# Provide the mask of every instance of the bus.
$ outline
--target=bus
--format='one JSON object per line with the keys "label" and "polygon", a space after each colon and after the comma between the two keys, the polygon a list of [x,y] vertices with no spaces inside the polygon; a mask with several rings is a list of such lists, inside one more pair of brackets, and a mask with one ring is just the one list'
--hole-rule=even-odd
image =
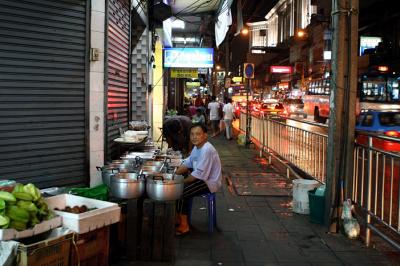
{"label": "bus", "polygon": [[376,71],[361,75],[359,85],[357,98],[358,97],[360,101],[360,110],[400,110],[400,93],[399,89],[400,76],[399,74],[383,72],[376,72]]}
{"label": "bus", "polygon": [[[370,71],[360,75],[357,92],[356,112],[357,116],[362,110],[400,110],[400,90],[399,86],[400,80],[400,74],[374,71]],[[330,78],[325,78],[323,79],[315,79],[307,82],[305,94],[303,97],[304,107],[305,112],[309,115],[314,115],[314,121],[324,124],[329,117]]]}
{"label": "bus", "polygon": [[320,79],[316,79],[306,82],[306,89],[305,94],[303,97],[304,106],[304,110],[307,115],[314,115],[314,121],[321,123],[326,123],[326,121],[329,117],[329,108],[330,86],[330,78],[322,78]]}

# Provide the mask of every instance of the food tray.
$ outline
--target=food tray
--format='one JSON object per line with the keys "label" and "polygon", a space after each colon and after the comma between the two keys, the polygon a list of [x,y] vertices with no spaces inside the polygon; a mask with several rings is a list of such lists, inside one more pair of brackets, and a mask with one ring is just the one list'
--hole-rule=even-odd
{"label": "food tray", "polygon": [[63,217],[62,222],[63,226],[68,228],[78,233],[85,233],[115,223],[119,222],[121,209],[118,205],[114,203],[67,194],[63,194],[52,197],[46,198],[46,201],[50,209],[63,209],[67,206],[72,207],[76,205],[80,206],[85,204],[90,209],[97,208],[93,210],[78,214],[60,211],[56,211],[54,212]]}
{"label": "food tray", "polygon": [[10,228],[11,229],[0,229],[0,241],[4,241],[29,237],[42,233],[61,226],[62,224],[62,218],[59,216],[56,217],[48,220],[43,221],[32,228],[22,231],[18,231],[14,229]]}

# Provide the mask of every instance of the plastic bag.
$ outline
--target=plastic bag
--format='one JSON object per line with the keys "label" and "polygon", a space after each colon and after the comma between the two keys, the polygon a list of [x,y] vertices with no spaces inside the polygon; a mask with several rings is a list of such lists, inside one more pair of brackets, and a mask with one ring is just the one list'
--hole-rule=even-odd
{"label": "plastic bag", "polygon": [[107,201],[108,199],[109,190],[107,186],[103,184],[90,188],[73,188],[69,189],[69,193],[75,195],[89,198]]}
{"label": "plastic bag", "polygon": [[350,239],[354,239],[358,237],[360,233],[360,227],[358,222],[357,219],[353,218],[349,219],[344,219],[344,229],[345,233]]}
{"label": "plastic bag", "polygon": [[238,137],[237,141],[238,145],[245,145],[246,139],[246,135],[244,134],[239,134]]}
{"label": "plastic bag", "polygon": [[221,119],[219,124],[219,128],[222,133],[225,129],[225,123],[223,119]]}
{"label": "plastic bag", "polygon": [[322,185],[320,186],[316,189],[315,194],[317,196],[324,196],[325,194],[326,185]]}
{"label": "plastic bag", "polygon": [[357,219],[353,218],[352,213],[352,203],[350,199],[347,199],[347,200],[343,202],[343,208],[341,218],[343,219],[344,231],[348,238],[353,239],[357,238],[359,236],[360,232],[360,227],[358,222]]}

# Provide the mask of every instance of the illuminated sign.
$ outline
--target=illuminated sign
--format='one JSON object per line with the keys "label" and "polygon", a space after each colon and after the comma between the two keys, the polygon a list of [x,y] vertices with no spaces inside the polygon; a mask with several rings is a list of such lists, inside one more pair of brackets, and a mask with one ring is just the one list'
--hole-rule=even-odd
{"label": "illuminated sign", "polygon": [[234,83],[242,83],[242,77],[233,77],[232,80]]}
{"label": "illuminated sign", "polygon": [[201,83],[200,85],[200,82],[186,82],[185,84],[187,89],[188,88],[193,88],[200,87]]}
{"label": "illuminated sign", "polygon": [[287,82],[281,82],[283,83],[279,83],[278,86],[279,90],[287,90],[289,87],[289,83]]}
{"label": "illuminated sign", "polygon": [[271,66],[270,68],[270,72],[273,73],[288,74],[292,73],[292,67],[290,66]]}
{"label": "illuminated sign", "polygon": [[378,66],[378,70],[382,72],[387,72],[389,70],[388,66],[387,66],[381,65],[383,66]]}
{"label": "illuminated sign", "polygon": [[164,48],[164,67],[192,68],[212,68],[213,64],[214,50],[211,48]]}
{"label": "illuminated sign", "polygon": [[382,40],[382,38],[380,37],[374,37],[364,36],[360,36],[360,51],[359,49],[360,55],[363,55],[365,50],[368,49],[375,48]]}
{"label": "illuminated sign", "polygon": [[171,71],[171,78],[192,78],[197,79],[198,77],[198,69],[188,68],[172,68]]}

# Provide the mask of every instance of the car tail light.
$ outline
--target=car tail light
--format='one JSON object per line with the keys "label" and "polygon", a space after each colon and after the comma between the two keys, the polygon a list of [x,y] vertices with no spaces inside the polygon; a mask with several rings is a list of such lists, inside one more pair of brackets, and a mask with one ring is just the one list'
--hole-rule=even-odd
{"label": "car tail light", "polygon": [[386,131],[385,134],[386,136],[393,137],[400,137],[400,132],[392,130],[388,131]]}

